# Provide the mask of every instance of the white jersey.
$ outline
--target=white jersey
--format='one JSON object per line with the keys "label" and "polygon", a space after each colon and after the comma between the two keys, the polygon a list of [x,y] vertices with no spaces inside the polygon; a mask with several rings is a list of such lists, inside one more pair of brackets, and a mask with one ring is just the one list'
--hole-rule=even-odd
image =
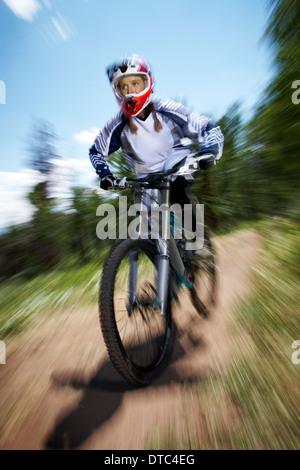
{"label": "white jersey", "polygon": [[209,118],[189,111],[184,105],[171,101],[154,100],[154,103],[157,117],[162,125],[162,129],[158,132],[154,128],[155,121],[152,113],[146,114],[146,118],[132,118],[137,128],[137,133],[132,133],[128,121],[124,120],[121,111],[100,131],[90,151],[90,159],[97,173],[101,177],[110,172],[106,160],[109,155],[121,148],[127,162],[138,174],[142,175],[170,168],[188,155],[190,151],[182,142],[182,138],[188,138],[197,143],[202,153],[213,153],[216,159],[220,158],[222,154],[224,138],[220,128],[213,123]]}

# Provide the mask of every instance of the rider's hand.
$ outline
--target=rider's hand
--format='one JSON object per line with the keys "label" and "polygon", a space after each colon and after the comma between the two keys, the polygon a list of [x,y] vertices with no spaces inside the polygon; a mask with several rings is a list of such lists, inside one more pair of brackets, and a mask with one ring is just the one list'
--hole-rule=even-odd
{"label": "rider's hand", "polygon": [[110,189],[126,189],[127,185],[126,184],[126,178],[116,179],[111,173],[104,176],[101,180],[100,185],[101,189],[107,190]]}
{"label": "rider's hand", "polygon": [[[199,169],[203,171],[208,169],[215,165],[215,160],[212,158],[207,159],[203,158],[203,160],[200,159],[198,165],[199,165]],[[200,156],[202,157],[210,157],[208,156],[213,157],[213,155],[209,153],[207,154],[205,153]]]}
{"label": "rider's hand", "polygon": [[126,177],[123,177],[123,178],[116,180],[115,185],[116,189],[125,189],[129,186],[127,186]]}
{"label": "rider's hand", "polygon": [[116,186],[117,185],[117,181],[115,177],[110,173],[101,178],[100,187],[101,189],[106,190],[107,190]]}

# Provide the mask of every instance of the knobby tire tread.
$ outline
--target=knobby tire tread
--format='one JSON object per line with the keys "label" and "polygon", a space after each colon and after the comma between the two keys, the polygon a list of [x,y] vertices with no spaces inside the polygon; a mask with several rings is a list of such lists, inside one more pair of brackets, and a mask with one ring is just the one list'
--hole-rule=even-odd
{"label": "knobby tire tread", "polygon": [[118,332],[115,320],[114,311],[114,283],[118,268],[124,256],[131,247],[135,248],[140,245],[141,249],[144,247],[146,254],[149,250],[150,246],[154,246],[153,242],[146,240],[137,240],[127,239],[119,241],[111,251],[103,269],[100,287],[99,298],[99,305],[100,323],[103,336],[111,362],[122,377],[136,386],[146,386],[153,382],[158,376],[162,374],[168,363],[174,347],[176,330],[171,317],[171,306],[169,302],[170,339],[163,359],[157,368],[150,370],[142,377],[136,373],[129,359],[124,352]]}

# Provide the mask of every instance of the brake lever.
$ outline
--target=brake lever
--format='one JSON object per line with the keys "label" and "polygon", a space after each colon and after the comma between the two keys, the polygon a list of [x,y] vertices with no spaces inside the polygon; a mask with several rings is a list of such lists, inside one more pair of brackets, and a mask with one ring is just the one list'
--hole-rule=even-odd
{"label": "brake lever", "polygon": [[128,178],[124,177],[119,180],[116,181],[118,182],[114,185],[108,188],[110,190],[124,190],[128,188],[129,186],[127,184],[127,179]]}
{"label": "brake lever", "polygon": [[183,176],[190,175],[192,171],[193,172],[205,169],[203,165],[211,163],[216,164],[214,156],[211,154],[201,156],[197,157],[190,157],[186,164],[181,167],[176,173],[176,176],[178,176],[185,175]]}

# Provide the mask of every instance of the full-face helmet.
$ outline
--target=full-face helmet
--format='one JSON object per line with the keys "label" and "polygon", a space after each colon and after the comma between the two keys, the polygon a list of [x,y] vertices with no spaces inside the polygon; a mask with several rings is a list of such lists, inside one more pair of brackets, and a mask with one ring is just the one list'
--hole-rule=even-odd
{"label": "full-face helmet", "polygon": [[[140,113],[150,102],[153,91],[153,76],[150,65],[142,56],[136,55],[131,55],[120,59],[106,68],[107,73],[117,99],[123,113],[129,117],[134,117]],[[136,94],[131,93],[124,96],[121,93],[119,86],[121,79],[131,75],[138,75],[142,77],[144,81],[145,87],[140,93]]]}

